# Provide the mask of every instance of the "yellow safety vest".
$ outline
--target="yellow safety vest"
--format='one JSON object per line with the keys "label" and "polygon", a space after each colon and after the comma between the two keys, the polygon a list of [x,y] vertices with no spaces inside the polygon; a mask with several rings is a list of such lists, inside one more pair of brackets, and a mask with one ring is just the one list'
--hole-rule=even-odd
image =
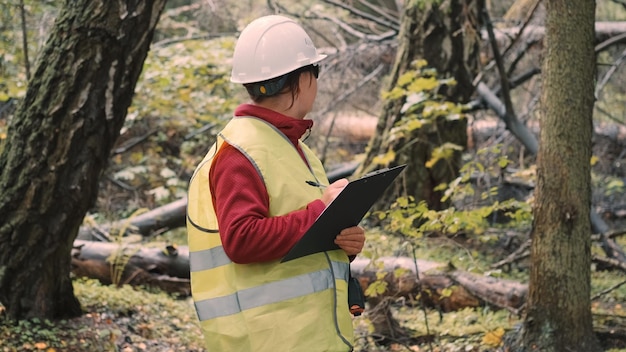
{"label": "yellow safety vest", "polygon": [[299,142],[308,162],[308,167],[287,137],[265,121],[252,117],[237,117],[232,119],[218,136],[217,141],[197,168],[190,182],[188,198],[187,225],[190,254],[191,286],[195,306],[209,352],[271,352],[294,351],[303,352],[326,351],[352,351],[353,329],[347,301],[347,285],[350,263],[344,251],[336,250],[311,255],[283,263],[276,261],[247,264],[233,263],[223,250],[208,180],[212,159],[221,146],[225,142],[241,151],[257,169],[266,186],[270,201],[270,216],[279,216],[304,207],[311,201],[321,196],[319,188],[308,185],[305,181],[328,182],[322,164],[307,146]]}

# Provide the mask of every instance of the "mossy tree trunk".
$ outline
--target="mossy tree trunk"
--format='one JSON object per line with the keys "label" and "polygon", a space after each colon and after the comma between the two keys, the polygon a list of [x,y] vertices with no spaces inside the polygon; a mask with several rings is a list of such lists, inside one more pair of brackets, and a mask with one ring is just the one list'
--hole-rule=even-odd
{"label": "mossy tree trunk", "polygon": [[99,178],[108,161],[111,149],[119,135],[159,17],[166,0],[145,1],[139,0],[112,1],[100,0],[76,0],[66,2],[43,49],[26,94],[9,126],[8,137],[0,158],[0,290],[0,300],[10,318],[19,319],[36,317],[53,319],[81,315],[81,307],[74,294],[70,276],[70,256],[72,245],[84,216],[96,200]]}
{"label": "mossy tree trunk", "polygon": [[[426,0],[424,1],[405,1],[404,11],[401,16],[401,25],[397,55],[391,74],[387,91],[396,86],[399,77],[410,70],[415,69],[411,65],[415,60],[422,59],[426,60],[429,66],[437,69],[440,78],[455,78],[457,85],[447,87],[440,92],[451,102],[467,102],[474,90],[472,81],[478,69],[479,43],[478,24],[481,2],[473,0]],[[377,125],[376,133],[369,142],[365,159],[355,174],[360,175],[377,168],[373,161],[376,156],[392,149],[396,154],[396,158],[392,164],[408,163],[402,182],[395,182],[378,204],[388,204],[404,191],[418,200],[426,200],[431,208],[438,209],[446,206],[440,202],[441,194],[433,189],[442,182],[449,182],[457,177],[461,163],[461,151],[456,151],[451,159],[440,161],[432,168],[426,168],[425,163],[430,160],[433,149],[445,143],[450,143],[465,147],[467,143],[466,121],[462,119],[452,121],[440,117],[432,127],[417,130],[408,138],[389,142],[388,135],[390,128],[402,118],[401,109],[405,102],[404,98],[386,101]]]}
{"label": "mossy tree trunk", "polygon": [[540,142],[537,165],[537,185],[535,192],[534,224],[532,229],[531,266],[527,310],[524,320],[519,349],[523,351],[601,351],[592,330],[592,319],[590,307],[590,267],[591,263],[590,214],[591,191],[590,182],[590,166],[595,67],[594,40],[595,0],[549,0],[545,2],[547,13],[543,82]]}

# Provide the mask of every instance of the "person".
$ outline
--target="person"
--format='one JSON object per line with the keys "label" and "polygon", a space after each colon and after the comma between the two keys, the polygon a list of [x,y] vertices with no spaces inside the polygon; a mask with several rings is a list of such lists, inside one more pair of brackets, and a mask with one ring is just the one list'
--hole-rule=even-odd
{"label": "person", "polygon": [[314,121],[304,118],[312,109],[316,97],[320,63],[326,57],[318,52],[309,36],[299,24],[286,16],[270,15],[253,20],[241,33],[234,48],[231,82],[243,84],[252,102],[237,106],[233,117],[216,137],[216,141],[194,172],[188,190],[187,224],[189,245],[192,295],[208,351],[250,351],[254,352],[301,351],[353,351],[353,334],[352,317],[348,305],[349,262],[362,250],[365,240],[364,228],[357,226],[343,229],[334,240],[340,249],[310,255],[284,262],[280,261],[346,185],[349,180],[342,179],[330,184],[320,161],[301,139],[312,127]]}

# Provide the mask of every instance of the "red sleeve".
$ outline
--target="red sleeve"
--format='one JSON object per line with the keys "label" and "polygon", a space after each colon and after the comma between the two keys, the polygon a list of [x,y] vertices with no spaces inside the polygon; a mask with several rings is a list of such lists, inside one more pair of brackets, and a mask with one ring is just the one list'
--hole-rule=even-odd
{"label": "red sleeve", "polygon": [[221,239],[225,252],[233,262],[242,264],[256,262],[270,261],[282,258],[293,246],[321,213],[326,205],[319,199],[313,201],[307,205],[306,209],[294,211],[283,216],[269,217],[269,198],[264,183],[255,168],[245,156],[232,146],[224,145],[218,154],[211,168],[209,181],[218,220]]}

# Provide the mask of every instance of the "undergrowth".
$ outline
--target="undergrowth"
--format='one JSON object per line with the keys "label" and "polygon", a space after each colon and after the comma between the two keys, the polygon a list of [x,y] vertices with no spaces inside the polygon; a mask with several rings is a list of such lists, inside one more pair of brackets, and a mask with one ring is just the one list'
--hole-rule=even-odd
{"label": "undergrowth", "polygon": [[48,352],[63,351],[122,351],[126,352],[137,351],[203,351],[201,333],[190,298],[178,299],[167,294],[126,286],[118,287],[101,285],[96,280],[76,279],[74,283],[75,294],[83,306],[84,314],[78,318],[56,321],[32,319],[14,323],[1,319],[0,330],[1,352],[27,351],[44,351]]}

